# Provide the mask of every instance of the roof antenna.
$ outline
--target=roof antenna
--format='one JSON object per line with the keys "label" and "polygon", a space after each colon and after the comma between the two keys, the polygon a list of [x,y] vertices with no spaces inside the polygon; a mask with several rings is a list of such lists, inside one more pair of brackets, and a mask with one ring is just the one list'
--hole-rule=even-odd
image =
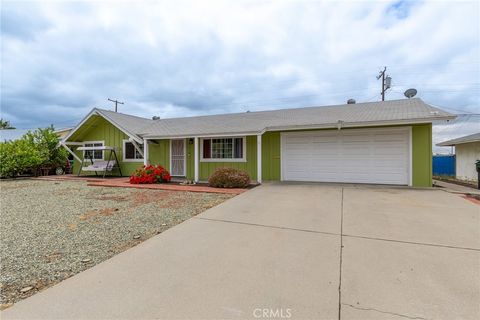
{"label": "roof antenna", "polygon": [[117,112],[117,106],[118,104],[122,104],[123,106],[124,102],[121,102],[117,100],[113,100],[109,98],[108,99],[108,100],[115,103],[115,112]]}

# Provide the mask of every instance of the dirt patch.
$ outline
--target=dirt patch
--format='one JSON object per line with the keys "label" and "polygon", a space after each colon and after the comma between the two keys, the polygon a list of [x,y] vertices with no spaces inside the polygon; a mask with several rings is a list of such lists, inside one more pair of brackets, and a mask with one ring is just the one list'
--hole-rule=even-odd
{"label": "dirt patch", "polygon": [[45,261],[48,263],[50,263],[60,258],[61,257],[61,253],[59,252],[56,252],[49,254],[45,256]]}
{"label": "dirt patch", "polygon": [[126,196],[121,196],[109,195],[106,195],[102,196],[94,198],[95,200],[108,201],[108,200],[115,201],[129,201],[129,198]]}
{"label": "dirt patch", "polygon": [[149,192],[143,191],[137,191],[133,196],[133,200],[131,206],[132,207],[138,207],[147,204],[160,201],[171,198],[173,196],[173,192],[168,191],[164,191],[156,193]]}
{"label": "dirt patch", "polygon": [[56,195],[61,195],[59,196],[66,195],[71,195],[71,194],[82,190],[79,188],[66,188],[64,189],[58,190],[53,193]]}
{"label": "dirt patch", "polygon": [[98,209],[89,211],[82,215],[80,215],[79,219],[83,221],[98,217],[99,216],[110,216],[112,215],[120,209],[116,208],[104,208],[102,209]]}
{"label": "dirt patch", "polygon": [[23,185],[9,186],[4,186],[2,185],[0,189],[3,190],[7,191],[11,190],[22,189],[29,187],[27,185]]}

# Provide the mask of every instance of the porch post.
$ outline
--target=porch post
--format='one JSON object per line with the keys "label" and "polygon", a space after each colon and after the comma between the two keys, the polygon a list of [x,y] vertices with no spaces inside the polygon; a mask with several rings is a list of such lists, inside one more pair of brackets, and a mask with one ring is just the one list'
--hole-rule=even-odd
{"label": "porch post", "polygon": [[257,136],[257,181],[258,183],[262,183],[262,135],[260,134],[258,135]]}
{"label": "porch post", "polygon": [[60,141],[60,145],[64,147],[77,161],[82,162],[82,160],[68,147],[65,143],[61,142]]}
{"label": "porch post", "polygon": [[147,166],[149,161],[148,162],[149,154],[148,145],[148,141],[145,137],[143,140],[144,151],[143,149],[144,153],[144,165]]}
{"label": "porch post", "polygon": [[200,138],[196,137],[194,139],[194,181],[197,182],[199,181],[199,139]]}

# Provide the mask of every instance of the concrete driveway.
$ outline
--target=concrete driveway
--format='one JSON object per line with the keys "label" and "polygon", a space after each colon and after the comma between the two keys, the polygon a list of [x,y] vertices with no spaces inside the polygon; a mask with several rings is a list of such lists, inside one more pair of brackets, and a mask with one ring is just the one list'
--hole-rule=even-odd
{"label": "concrete driveway", "polygon": [[274,319],[478,319],[480,315],[480,206],[457,195],[438,190],[415,190],[399,188],[310,184],[278,184],[263,185],[230,200],[84,272],[15,305],[2,313],[2,319],[68,319],[104,319],[108,318],[139,319],[206,318],[239,319],[243,318]]}

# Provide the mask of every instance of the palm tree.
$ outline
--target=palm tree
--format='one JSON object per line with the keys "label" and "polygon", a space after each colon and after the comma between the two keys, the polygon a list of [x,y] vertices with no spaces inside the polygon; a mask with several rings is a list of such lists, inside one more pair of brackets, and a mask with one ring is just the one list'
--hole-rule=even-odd
{"label": "palm tree", "polygon": [[11,126],[9,121],[7,120],[0,119],[0,129],[14,129],[16,128]]}

